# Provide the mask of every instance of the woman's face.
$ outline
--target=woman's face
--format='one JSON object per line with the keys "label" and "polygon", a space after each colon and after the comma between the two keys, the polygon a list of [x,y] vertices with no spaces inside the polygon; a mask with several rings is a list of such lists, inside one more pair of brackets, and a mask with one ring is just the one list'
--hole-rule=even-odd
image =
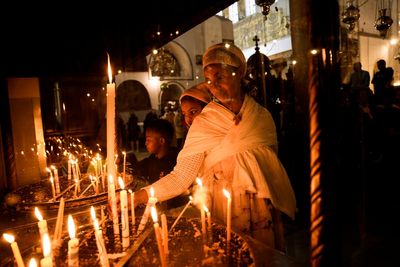
{"label": "woman's face", "polygon": [[204,75],[209,89],[212,94],[219,100],[223,103],[231,101],[240,91],[241,86],[240,79],[241,79],[239,73],[236,73],[234,68],[230,66],[221,64],[213,64],[208,66],[204,70]]}
{"label": "woman's face", "polygon": [[190,127],[195,117],[200,114],[203,108],[201,104],[197,101],[187,98],[185,98],[181,103],[181,108],[182,114],[188,127]]}

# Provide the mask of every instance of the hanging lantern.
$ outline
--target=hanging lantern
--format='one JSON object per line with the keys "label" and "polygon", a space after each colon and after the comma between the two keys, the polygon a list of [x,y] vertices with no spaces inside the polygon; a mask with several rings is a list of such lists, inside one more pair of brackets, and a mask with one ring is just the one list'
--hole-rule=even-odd
{"label": "hanging lantern", "polygon": [[359,9],[353,5],[353,0],[348,0],[346,3],[346,8],[343,10],[342,15],[342,22],[346,24],[347,24],[348,30],[351,31],[355,28],[355,24],[359,19],[360,16]]}
{"label": "hanging lantern", "polygon": [[268,15],[270,10],[270,6],[275,3],[275,0],[255,0],[256,5],[260,6],[262,9],[262,13],[265,17],[266,16]]}
{"label": "hanging lantern", "polygon": [[393,22],[393,20],[390,16],[386,15],[387,9],[385,8],[378,10],[379,14],[379,16],[375,23],[375,27],[377,31],[378,30],[381,37],[386,37],[387,33]]}

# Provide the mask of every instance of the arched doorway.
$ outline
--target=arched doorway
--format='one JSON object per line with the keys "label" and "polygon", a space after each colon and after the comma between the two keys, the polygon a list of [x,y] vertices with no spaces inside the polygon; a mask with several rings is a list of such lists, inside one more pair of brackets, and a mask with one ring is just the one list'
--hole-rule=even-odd
{"label": "arched doorway", "polygon": [[160,105],[160,109],[161,117],[164,113],[165,107],[172,104],[177,108],[179,107],[179,98],[184,89],[184,86],[177,82],[169,82],[161,84],[160,89],[160,97],[159,95],[160,102],[159,100]]}

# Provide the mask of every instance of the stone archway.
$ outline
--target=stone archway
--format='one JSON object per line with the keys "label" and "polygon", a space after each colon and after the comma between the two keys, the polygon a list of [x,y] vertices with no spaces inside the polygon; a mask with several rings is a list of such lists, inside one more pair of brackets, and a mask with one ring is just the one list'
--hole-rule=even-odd
{"label": "stone archway", "polygon": [[140,82],[136,80],[126,80],[120,84],[117,88],[116,93],[116,105],[118,112],[126,112],[143,110],[147,110],[151,109],[151,104],[149,95],[147,90],[145,86]]}
{"label": "stone archway", "polygon": [[161,88],[159,97],[160,101],[159,100],[160,106],[160,111],[162,116],[164,113],[164,109],[168,104],[169,101],[175,102],[175,105],[177,109],[179,106],[179,98],[181,94],[184,90],[185,89],[183,85],[177,82],[168,82],[161,84],[160,88],[160,90]]}

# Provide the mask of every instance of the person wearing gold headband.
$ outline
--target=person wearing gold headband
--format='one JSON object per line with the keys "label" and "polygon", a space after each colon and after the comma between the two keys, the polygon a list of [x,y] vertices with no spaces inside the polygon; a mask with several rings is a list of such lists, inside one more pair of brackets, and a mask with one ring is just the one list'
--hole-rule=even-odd
{"label": "person wearing gold headband", "polygon": [[211,100],[211,95],[207,87],[206,83],[203,82],[187,89],[181,94],[180,99],[180,103],[182,114],[184,117],[185,122],[187,127],[190,127],[195,117],[200,114],[203,109]]}
{"label": "person wearing gold headband", "polygon": [[285,247],[283,225],[280,217],[282,212],[294,219],[296,204],[294,192],[287,174],[276,153],[277,149],[277,136],[274,122],[270,113],[250,96],[246,95],[242,88],[242,79],[246,71],[246,60],[241,50],[233,44],[221,43],[210,46],[203,55],[203,68],[207,86],[213,97],[213,101],[209,102],[193,122],[189,129],[184,145],[177,158],[177,163],[172,172],[150,186],[138,191],[135,195],[138,204],[147,202],[150,187],[154,187],[155,197],[161,201],[171,198],[183,192],[192,185],[198,176],[202,179],[203,187],[207,192],[206,205],[217,222],[226,223],[226,199],[223,194],[223,188],[230,192],[232,200],[232,229],[237,232],[247,234],[270,247],[285,251]]}

